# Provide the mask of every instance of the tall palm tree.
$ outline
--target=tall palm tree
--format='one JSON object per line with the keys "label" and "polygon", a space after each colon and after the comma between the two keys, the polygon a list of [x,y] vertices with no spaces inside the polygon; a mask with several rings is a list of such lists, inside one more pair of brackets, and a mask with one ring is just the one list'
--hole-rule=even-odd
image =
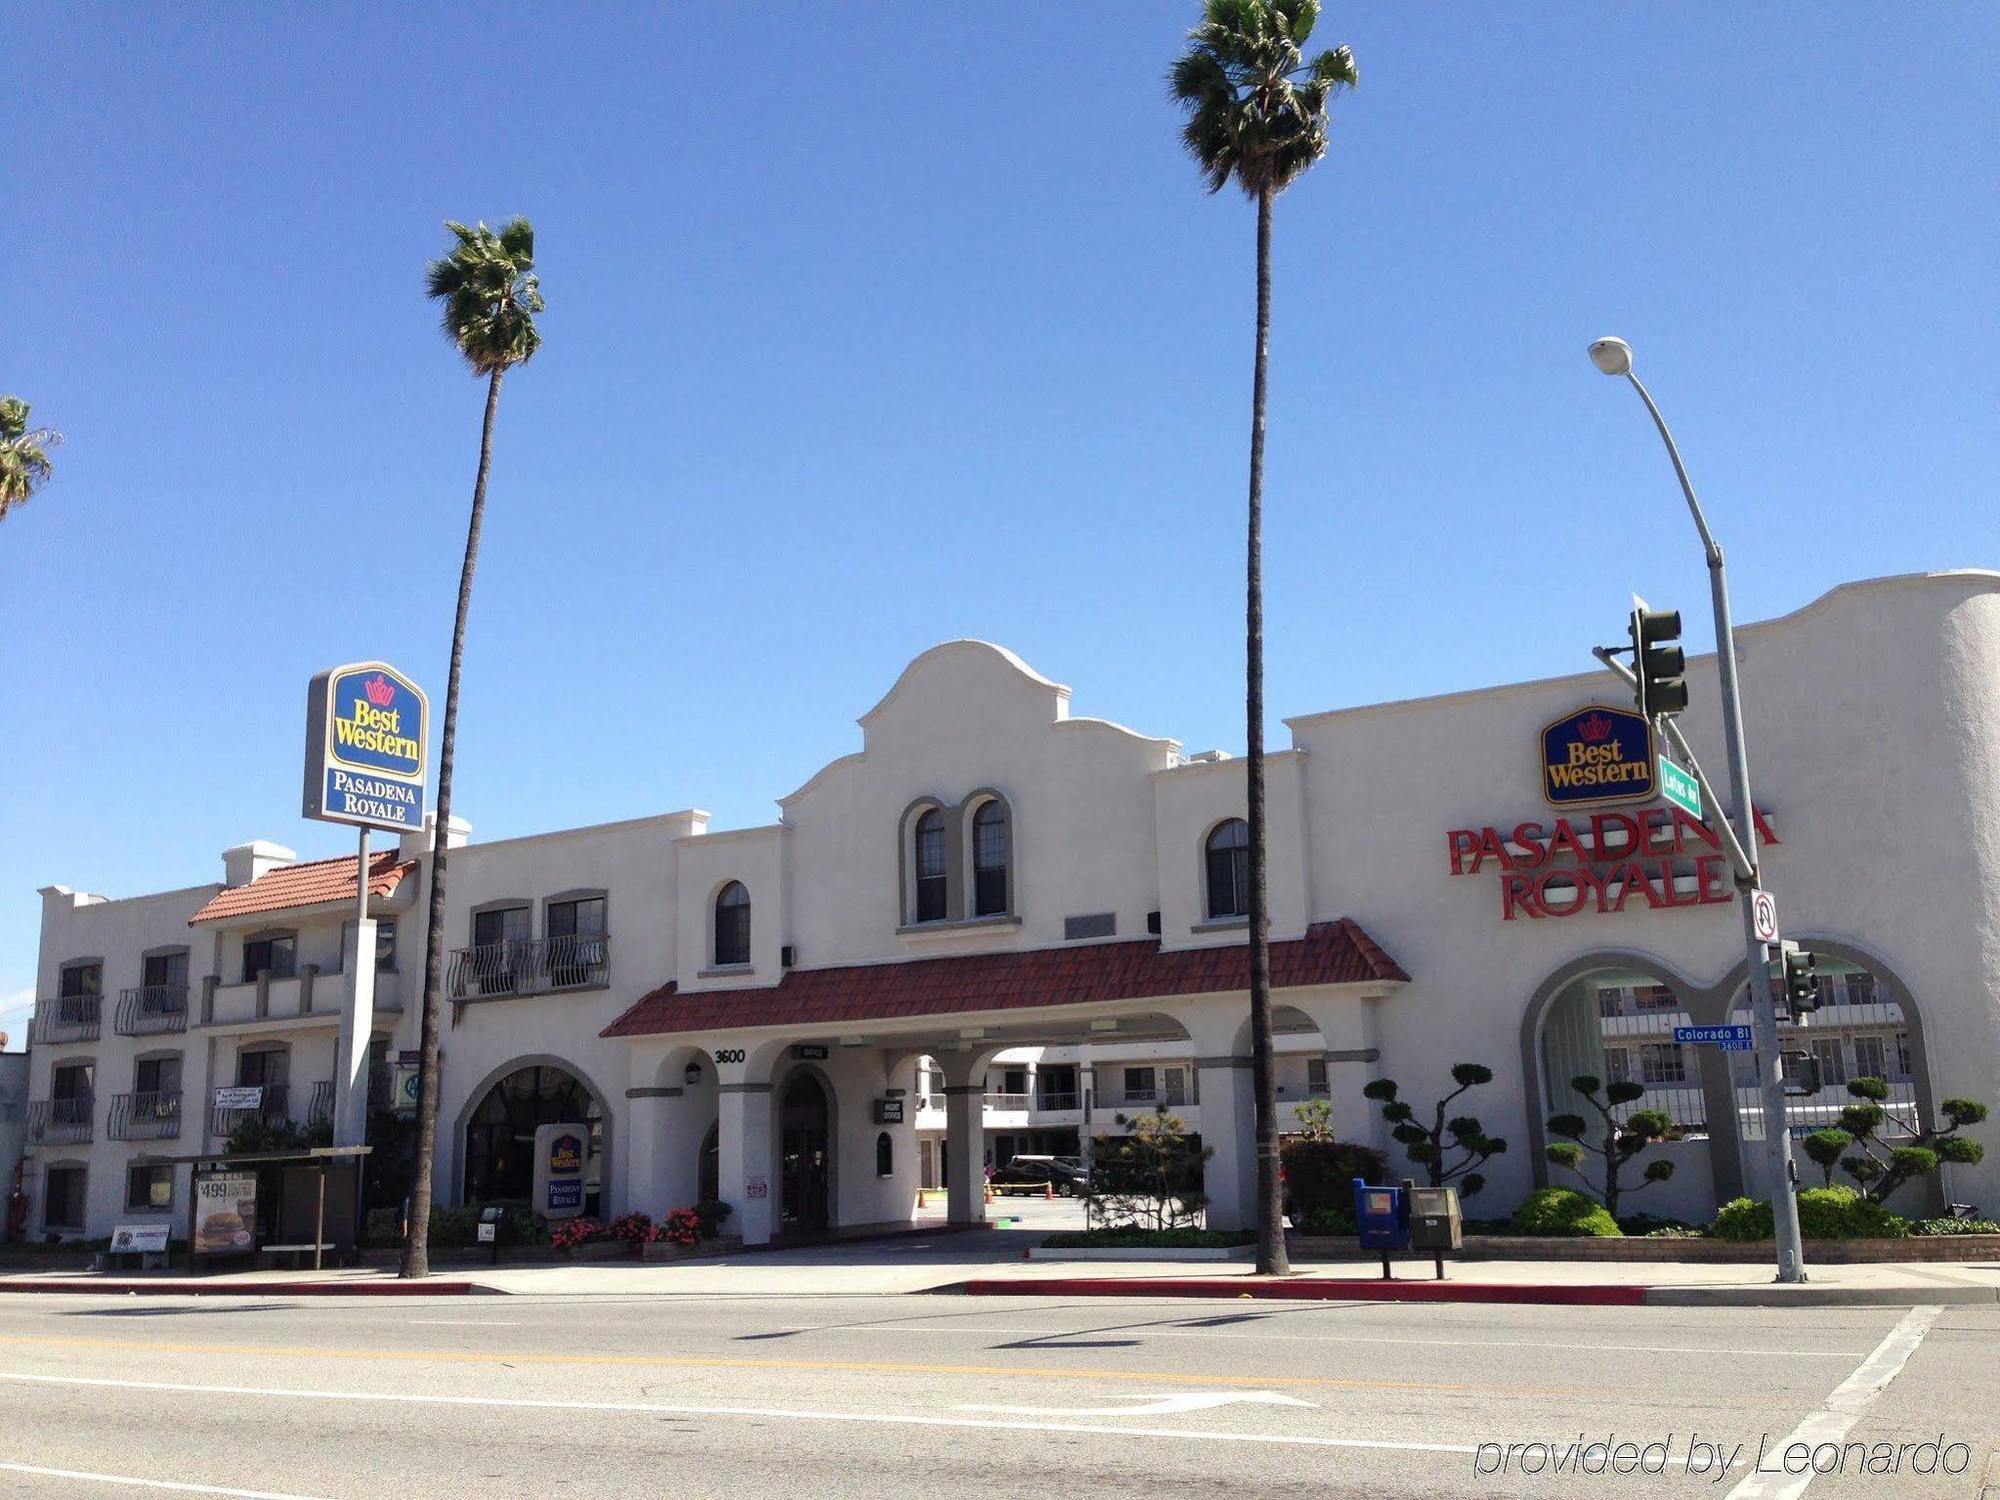
{"label": "tall palm tree", "polygon": [[428,1274],[428,1232],[437,1123],[442,942],[456,726],[469,604],[482,526],[497,409],[504,374],[533,356],[541,342],[533,317],[545,309],[534,267],[534,232],[529,220],[517,217],[498,230],[446,221],[458,242],[449,255],[428,265],[427,295],[442,304],[442,328],[475,375],[488,379],[477,469],[457,599],[444,710],[432,848],[421,1023],[421,1058],[415,1166],[401,1276],[422,1277]]}
{"label": "tall palm tree", "polygon": [[16,396],[0,397],[0,521],[12,509],[32,497],[52,476],[53,468],[50,451],[62,441],[61,434],[46,428],[31,428],[28,424],[30,405]]}
{"label": "tall palm tree", "polygon": [[1248,903],[1258,1219],[1257,1269],[1267,1275],[1287,1271],[1279,1180],[1267,910],[1261,532],[1271,286],[1270,251],[1274,198],[1324,155],[1328,147],[1327,110],[1334,95],[1355,85],[1358,72],[1346,45],[1305,58],[1304,48],[1319,17],[1318,0],[1206,0],[1202,22],[1189,33],[1189,46],[1169,75],[1171,95],[1188,112],[1182,138],[1213,195],[1233,180],[1257,204],[1256,323],[1248,509],[1246,652]]}

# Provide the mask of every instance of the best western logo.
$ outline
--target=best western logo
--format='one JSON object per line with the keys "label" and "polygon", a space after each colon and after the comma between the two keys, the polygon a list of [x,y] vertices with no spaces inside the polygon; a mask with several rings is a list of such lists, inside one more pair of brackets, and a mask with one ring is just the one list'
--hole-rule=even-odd
{"label": "best western logo", "polygon": [[1543,788],[1546,801],[1558,806],[1640,800],[1653,796],[1655,788],[1654,752],[1651,729],[1643,717],[1629,710],[1593,705],[1549,724],[1542,731]]}
{"label": "best western logo", "polygon": [[[403,700],[409,703],[410,695],[379,672],[364,680],[346,679],[335,694],[335,712],[331,722],[333,749],[340,760],[381,771],[414,774],[420,765],[421,743],[405,728]],[[410,702],[411,718],[419,718]]]}

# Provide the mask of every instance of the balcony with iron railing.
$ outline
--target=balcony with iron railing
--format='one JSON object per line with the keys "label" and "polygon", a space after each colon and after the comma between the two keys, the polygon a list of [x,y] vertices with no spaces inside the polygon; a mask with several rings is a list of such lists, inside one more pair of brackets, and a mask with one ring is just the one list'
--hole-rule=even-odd
{"label": "balcony with iron railing", "polygon": [[304,1118],[306,1124],[310,1125],[316,1122],[330,1122],[332,1117],[335,1087],[333,1079],[316,1081],[311,1087]]}
{"label": "balcony with iron railing", "polygon": [[94,1139],[94,1097],[91,1093],[30,1102],[27,1114],[28,1139],[33,1145],[48,1145],[86,1143]]}
{"label": "balcony with iron railing", "polygon": [[984,1094],[983,1099],[984,1108],[989,1111],[1002,1112],[1026,1112],[1029,1107],[1030,1095],[1024,1091],[995,1091]]}
{"label": "balcony with iron railing", "polygon": [[1081,1107],[1080,1094],[1073,1091],[1043,1091],[1036,1096],[1035,1107],[1038,1111],[1051,1112],[1076,1111]]}
{"label": "balcony with iron railing", "polygon": [[452,950],[448,984],[449,996],[455,1000],[513,997],[603,987],[608,983],[608,934],[511,940]]}
{"label": "balcony with iron railing", "polygon": [[125,1093],[114,1095],[108,1121],[108,1138],[115,1140],[176,1139],[181,1133],[181,1091],[174,1090]]}
{"label": "balcony with iron railing", "polygon": [[208,1132],[214,1136],[226,1138],[246,1119],[254,1116],[272,1124],[289,1119],[289,1089],[286,1083],[262,1084],[259,1104],[238,1108],[211,1106]]}
{"label": "balcony with iron railing", "polygon": [[101,996],[96,994],[64,995],[42,1000],[37,1005],[32,1030],[32,1040],[39,1044],[53,1044],[97,1041],[101,1032]]}
{"label": "balcony with iron railing", "polygon": [[189,986],[183,983],[137,986],[121,990],[114,1021],[116,1034],[130,1036],[185,1032],[188,1022]]}

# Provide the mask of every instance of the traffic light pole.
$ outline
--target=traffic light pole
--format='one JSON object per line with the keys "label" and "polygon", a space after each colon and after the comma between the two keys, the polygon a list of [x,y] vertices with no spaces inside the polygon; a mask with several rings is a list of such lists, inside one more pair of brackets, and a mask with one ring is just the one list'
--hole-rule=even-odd
{"label": "traffic light pole", "polygon": [[1648,391],[1629,368],[1624,373],[1645,404],[1664,442],[1704,548],[1710,578],[1724,729],[1735,822],[1747,865],[1739,861],[1736,876],[1752,1005],[1756,1063],[1764,1123],[1777,1254],[1777,1281],[1787,1284],[1806,1281],[1796,1199],[1796,1175],[1787,1123],[1776,1006],[1770,983],[1768,947],[1757,935],[1751,893],[1760,883],[1760,855],[1742,723],[1734,641],[1723,550],[1710,531],[1672,435]]}

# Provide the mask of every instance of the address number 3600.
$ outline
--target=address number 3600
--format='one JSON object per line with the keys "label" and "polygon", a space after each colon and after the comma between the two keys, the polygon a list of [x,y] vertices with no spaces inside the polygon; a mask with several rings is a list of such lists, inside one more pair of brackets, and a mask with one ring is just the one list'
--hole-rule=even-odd
{"label": "address number 3600", "polygon": [[718,1065],[743,1063],[746,1059],[746,1050],[741,1048],[715,1049],[713,1053],[714,1060]]}

